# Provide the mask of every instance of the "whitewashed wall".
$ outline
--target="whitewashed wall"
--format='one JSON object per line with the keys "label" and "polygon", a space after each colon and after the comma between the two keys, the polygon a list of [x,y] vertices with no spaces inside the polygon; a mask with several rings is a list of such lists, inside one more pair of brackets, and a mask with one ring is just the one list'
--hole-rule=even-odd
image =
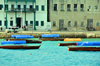
{"label": "whitewashed wall", "polygon": [[[39,11],[36,11],[36,21],[39,21],[39,25],[37,26],[36,27],[37,30],[48,30],[48,26],[47,25],[52,23],[48,23],[47,20],[47,0],[41,0],[43,1],[37,0],[36,1],[36,5],[40,6],[39,7]],[[3,4],[3,7],[1,11],[0,9],[0,19],[2,22],[2,26],[1,24],[0,29],[1,27],[5,28],[6,26],[4,26],[4,21],[6,21],[5,16],[6,18],[6,13],[4,11],[4,0],[0,0],[0,4]],[[10,25],[10,21],[13,21],[13,26],[16,26],[15,17],[15,12],[7,12],[7,16],[8,24],[7,22],[8,26],[7,27],[12,27]],[[32,22],[33,20],[33,25],[34,23],[34,13],[32,12],[26,12],[26,22],[27,20],[29,25],[31,20]],[[22,22],[23,22],[22,26],[26,25],[25,24],[25,14],[23,11],[21,16],[21,12],[17,12],[17,18],[21,17],[20,18],[22,17]],[[9,2],[7,3],[8,5],[8,9],[11,8],[11,5],[14,4],[14,8],[18,7],[16,6],[16,2]],[[21,5],[21,8],[24,8],[25,2],[17,2],[17,5]],[[31,6],[28,6],[34,4],[31,2],[27,2],[27,6],[25,7],[29,8]],[[43,11],[41,10],[41,6],[44,5],[45,6],[45,10]],[[44,26],[41,26],[41,21],[44,21]],[[34,6],[32,7],[35,7],[35,3]],[[12,18],[12,19],[11,20],[11,18]],[[34,28],[34,27],[33,26],[33,28]],[[49,29],[50,29],[50,28],[49,27]]]}
{"label": "whitewashed wall", "polygon": [[[36,1],[36,5],[39,5],[39,9],[40,10],[36,11],[36,21],[39,21],[39,26],[36,26],[36,29],[39,30],[47,30],[47,22],[48,24],[47,19],[47,0],[41,0],[43,1],[37,0]],[[41,6],[44,5],[45,6],[45,10],[43,11],[41,10]],[[44,21],[44,26],[41,26],[41,21]]]}

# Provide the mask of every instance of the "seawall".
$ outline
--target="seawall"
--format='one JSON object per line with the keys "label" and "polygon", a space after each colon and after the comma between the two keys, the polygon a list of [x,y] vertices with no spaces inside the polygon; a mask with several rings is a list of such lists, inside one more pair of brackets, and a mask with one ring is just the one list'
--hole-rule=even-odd
{"label": "seawall", "polygon": [[10,38],[11,35],[30,35],[35,37],[36,38],[41,38],[41,35],[44,34],[59,34],[59,37],[62,38],[100,38],[100,32],[50,32],[52,33],[48,32],[32,32],[34,33],[30,32],[24,32],[20,33],[22,32],[18,33],[7,33],[3,32],[1,33],[0,34],[0,38]]}

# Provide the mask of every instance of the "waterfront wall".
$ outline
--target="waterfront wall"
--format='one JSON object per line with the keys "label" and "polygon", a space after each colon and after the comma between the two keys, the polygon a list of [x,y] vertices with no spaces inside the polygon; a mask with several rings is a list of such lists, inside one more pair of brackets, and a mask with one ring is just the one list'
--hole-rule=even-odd
{"label": "waterfront wall", "polygon": [[41,38],[41,35],[44,34],[59,34],[59,37],[62,38],[100,38],[100,34],[99,33],[95,33],[91,32],[92,33],[84,32],[56,32],[58,33],[54,32],[53,33],[47,32],[39,32],[35,33],[0,33],[0,38],[10,38],[11,35],[30,35],[35,37],[36,38]]}

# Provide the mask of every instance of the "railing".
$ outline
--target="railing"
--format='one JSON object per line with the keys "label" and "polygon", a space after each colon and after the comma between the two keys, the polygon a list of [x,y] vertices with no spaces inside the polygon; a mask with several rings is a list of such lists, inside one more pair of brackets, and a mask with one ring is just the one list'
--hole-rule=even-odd
{"label": "railing", "polygon": [[[8,12],[12,11],[10,12],[15,11],[22,11],[31,12],[35,11],[35,8],[8,8],[7,10]],[[6,12],[6,9],[5,10]]]}

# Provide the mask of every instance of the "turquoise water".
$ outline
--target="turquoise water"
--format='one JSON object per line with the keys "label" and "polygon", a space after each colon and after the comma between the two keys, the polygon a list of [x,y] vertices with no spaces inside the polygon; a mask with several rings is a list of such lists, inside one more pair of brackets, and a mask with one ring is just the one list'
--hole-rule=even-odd
{"label": "turquoise water", "polygon": [[[98,51],[95,52],[91,51],[67,51],[67,47],[60,47],[59,48],[58,43],[66,43],[62,41],[44,41],[41,43],[41,47],[39,49],[31,50],[14,50],[4,49],[0,49],[0,66],[100,66],[100,52]],[[100,39],[82,39],[82,41],[99,41]],[[1,41],[3,41],[2,39]]]}

